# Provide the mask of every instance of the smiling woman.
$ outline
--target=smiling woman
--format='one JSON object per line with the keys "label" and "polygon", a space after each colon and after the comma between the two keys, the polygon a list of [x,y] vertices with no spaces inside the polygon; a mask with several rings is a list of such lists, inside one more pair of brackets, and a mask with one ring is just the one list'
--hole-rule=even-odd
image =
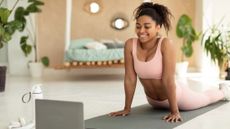
{"label": "smiling woman", "polygon": [[176,81],[175,76],[176,54],[174,45],[170,39],[159,35],[163,26],[167,33],[171,28],[171,20],[173,16],[169,8],[165,5],[151,2],[141,3],[134,11],[134,14],[136,23],[136,27],[135,29],[137,37],[130,38],[126,41],[124,50],[125,64],[124,88],[125,98],[124,108],[119,111],[112,112],[108,115],[113,116],[126,116],[131,113],[132,108],[132,104],[133,98],[137,84],[137,80],[139,80],[143,87],[148,103],[152,106],[158,108],[167,108],[170,113],[162,118],[167,122],[178,122],[183,120],[180,114],[180,110],[192,110],[200,108],[222,100],[230,100],[230,85],[224,83],[219,85],[219,89],[210,89],[204,92],[195,92],[188,87],[182,80],[178,79]]}

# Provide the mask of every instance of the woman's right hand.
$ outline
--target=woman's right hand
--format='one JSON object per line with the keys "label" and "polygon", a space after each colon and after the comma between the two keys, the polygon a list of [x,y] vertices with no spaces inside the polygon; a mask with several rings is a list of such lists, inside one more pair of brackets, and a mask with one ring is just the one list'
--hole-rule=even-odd
{"label": "woman's right hand", "polygon": [[114,112],[109,113],[109,116],[127,116],[130,112],[130,110],[129,109],[125,109],[120,111]]}

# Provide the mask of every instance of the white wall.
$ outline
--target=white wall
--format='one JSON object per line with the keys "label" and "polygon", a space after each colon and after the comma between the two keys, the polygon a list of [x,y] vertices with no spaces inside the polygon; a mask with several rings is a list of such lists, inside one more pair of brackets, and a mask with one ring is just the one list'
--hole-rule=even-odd
{"label": "white wall", "polygon": [[[214,17],[214,12],[213,8],[214,10],[213,4],[214,6],[214,0],[203,0],[203,10],[202,8],[203,19],[202,17],[203,21],[202,25],[203,32],[204,34],[205,30],[206,30],[213,25],[213,19],[215,16]],[[218,78],[219,76],[219,70],[217,64],[216,64],[211,61],[210,56],[207,56],[203,48],[203,52],[201,54],[202,63],[202,67],[201,71],[207,76],[214,78]],[[221,8],[220,6],[219,9]]]}
{"label": "white wall", "polygon": [[220,19],[224,18],[223,21],[224,19],[223,23],[225,24],[228,24],[228,28],[230,24],[230,9],[229,4],[230,6],[230,1],[228,0],[213,0],[213,22],[216,23],[220,22]]}
{"label": "white wall", "polygon": [[[203,9],[203,2],[200,0],[196,0],[195,7],[195,18],[194,22],[195,28],[197,31],[198,32],[202,32],[203,20],[202,21],[203,17],[203,13],[202,15]],[[202,52],[203,50],[202,51],[202,46],[200,44],[201,41],[199,41],[201,40],[197,41],[195,45],[197,45],[196,48],[196,49],[194,53],[195,59],[196,64],[195,64],[197,69],[196,70],[200,72],[202,69],[202,65],[203,61],[201,57]]]}

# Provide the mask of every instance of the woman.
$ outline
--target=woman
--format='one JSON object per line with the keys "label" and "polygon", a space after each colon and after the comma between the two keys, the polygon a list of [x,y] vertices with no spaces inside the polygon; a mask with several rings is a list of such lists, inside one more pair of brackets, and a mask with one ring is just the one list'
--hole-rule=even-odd
{"label": "woman", "polygon": [[154,4],[150,2],[141,4],[135,11],[136,29],[137,39],[133,38],[126,41],[125,46],[125,79],[124,83],[125,91],[125,106],[123,110],[115,112],[108,114],[111,116],[124,116],[128,115],[131,111],[131,105],[136,86],[137,76],[138,76],[142,84],[149,103],[150,104],[155,107],[168,108],[170,109],[170,113],[162,118],[168,122],[175,122],[182,121],[179,110],[191,110],[206,106],[217,101],[226,99],[229,100],[230,98],[230,87],[227,85],[221,85],[219,90],[210,90],[203,93],[198,93],[194,92],[179,82],[175,82],[175,77],[174,79],[175,71],[176,58],[175,49],[173,43],[167,38],[160,37],[158,34],[162,26],[163,25],[167,33],[171,27],[170,18],[172,15],[168,8],[162,5],[158,4]]}

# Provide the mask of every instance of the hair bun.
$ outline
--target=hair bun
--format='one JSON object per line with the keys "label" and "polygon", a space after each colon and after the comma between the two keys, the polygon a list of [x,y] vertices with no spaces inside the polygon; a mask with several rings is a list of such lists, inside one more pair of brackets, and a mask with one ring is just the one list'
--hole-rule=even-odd
{"label": "hair bun", "polygon": [[[152,19],[156,21],[158,25],[163,25],[166,31],[169,31],[171,28],[171,23],[170,18],[173,17],[173,16],[170,11],[166,6],[156,3],[150,2],[145,2],[143,3],[138,7],[134,10],[135,19],[136,19],[143,15],[147,15],[151,17],[152,17]],[[154,11],[151,11],[152,10]]]}

